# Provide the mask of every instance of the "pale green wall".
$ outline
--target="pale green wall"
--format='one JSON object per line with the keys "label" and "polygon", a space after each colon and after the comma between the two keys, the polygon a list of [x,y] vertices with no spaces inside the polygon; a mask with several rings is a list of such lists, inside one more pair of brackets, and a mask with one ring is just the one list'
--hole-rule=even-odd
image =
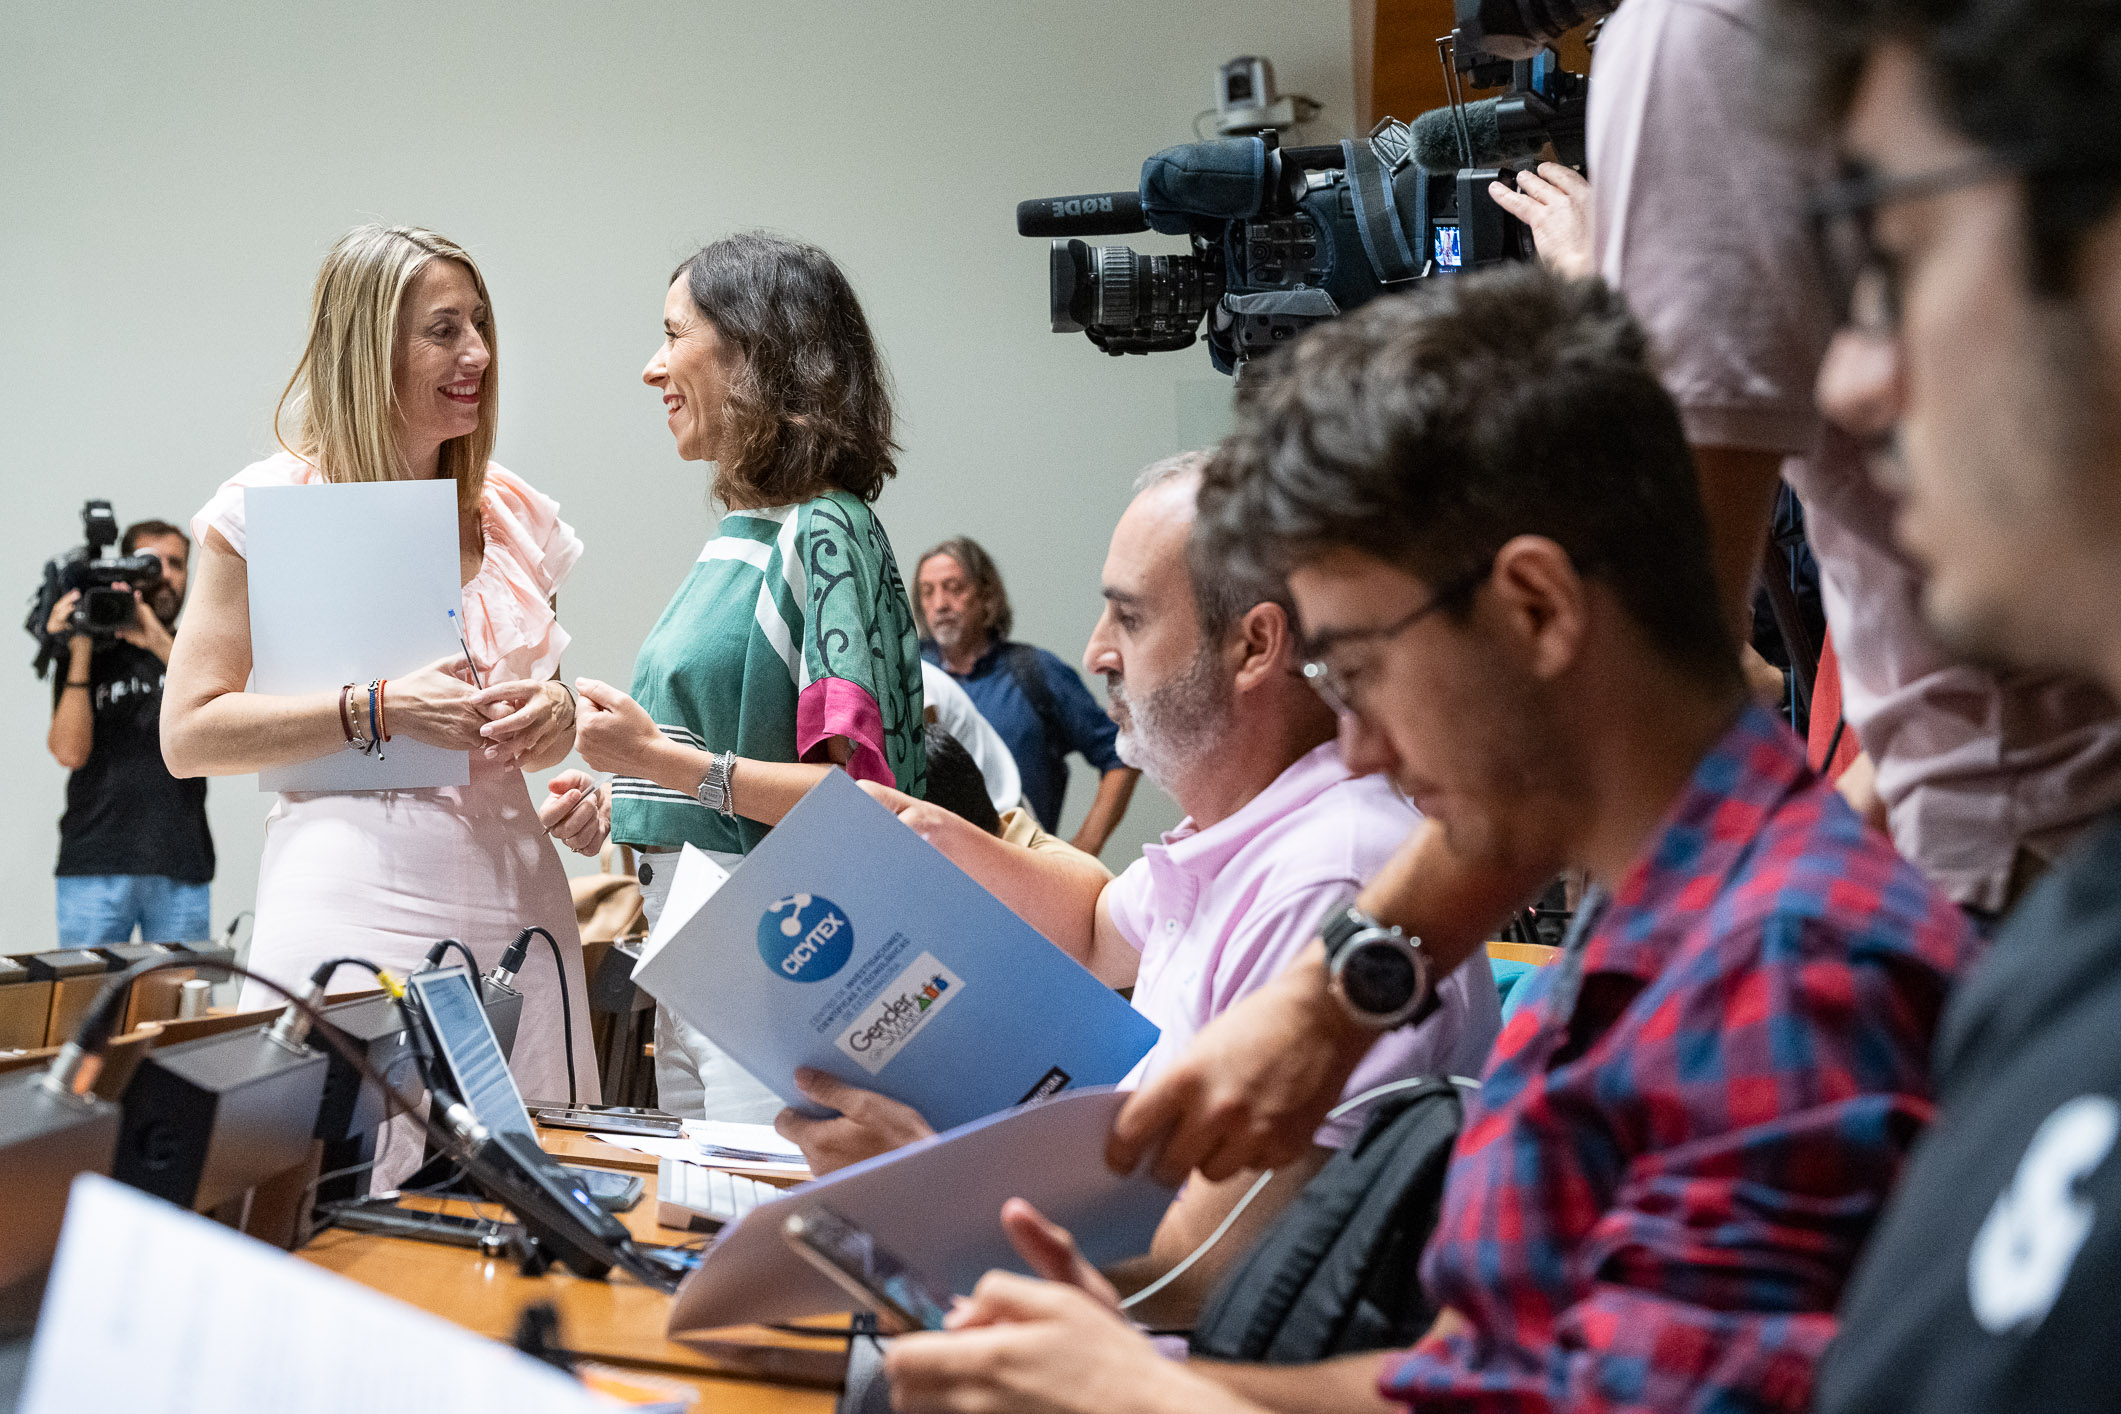
{"label": "pale green wall", "polygon": [[[122,518],[188,518],[223,478],[271,448],[268,413],[295,359],[315,264],[342,229],[370,218],[434,226],[475,251],[494,292],[504,375],[499,459],[560,500],[589,549],[562,602],[571,671],[626,681],[636,645],[711,530],[700,469],[675,458],[656,398],[636,378],[658,338],[663,275],[699,242],[736,227],[769,226],[820,242],[849,269],[883,341],[901,396],[904,471],[879,506],[903,562],[948,533],[978,535],[1006,567],[1023,636],[1075,658],[1094,619],[1104,543],[1136,469],[1215,427],[1218,386],[1202,352],[1116,360],[1045,330],[1045,244],[1014,235],[1012,206],[1024,197],[1131,186],[1143,156],[1189,137],[1220,60],[1247,51],[1272,57],[1284,89],[1315,94],[1328,109],[1304,140],[1336,140],[1350,121],[1349,10],[1340,0],[1225,0],[1188,6],[1120,3],[644,4],[594,0],[430,4],[10,5],[0,50],[0,482],[9,523],[0,586],[27,595],[42,558],[75,542],[79,501],[106,495]],[[26,635],[0,669],[0,715],[14,789],[0,824],[0,947],[16,952],[52,944],[50,874],[64,775],[44,749],[49,687],[30,678]],[[251,901],[267,798],[244,777],[212,785],[217,926]],[[1146,787],[1107,860],[1124,862],[1177,812]]]}

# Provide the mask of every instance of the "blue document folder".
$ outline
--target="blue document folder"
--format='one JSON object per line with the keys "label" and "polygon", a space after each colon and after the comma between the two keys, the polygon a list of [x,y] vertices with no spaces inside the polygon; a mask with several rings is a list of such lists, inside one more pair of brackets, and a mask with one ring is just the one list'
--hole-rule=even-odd
{"label": "blue document folder", "polygon": [[681,855],[669,898],[633,978],[795,1108],[822,1114],[793,1084],[797,1066],[819,1069],[908,1104],[940,1131],[1064,1089],[1117,1083],[1154,1046],[1159,1030],[1087,970],[1047,940],[839,771],[832,771],[726,878],[709,857],[689,847]]}

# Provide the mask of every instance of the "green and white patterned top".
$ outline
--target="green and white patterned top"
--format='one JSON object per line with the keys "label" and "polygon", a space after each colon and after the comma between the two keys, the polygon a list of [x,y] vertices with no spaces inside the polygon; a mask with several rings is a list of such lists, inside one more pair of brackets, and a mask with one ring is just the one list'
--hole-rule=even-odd
{"label": "green and white patterned top", "polygon": [[[669,738],[694,748],[765,761],[798,761],[829,737],[844,736],[854,744],[849,774],[924,796],[923,695],[917,634],[906,591],[887,537],[870,506],[851,493],[833,491],[794,506],[729,512],[641,647],[630,691]],[[621,776],[612,782],[612,838],[622,843],[668,850],[686,842],[722,853],[748,853],[768,830],[750,819],[727,820],[689,796],[646,780]]]}

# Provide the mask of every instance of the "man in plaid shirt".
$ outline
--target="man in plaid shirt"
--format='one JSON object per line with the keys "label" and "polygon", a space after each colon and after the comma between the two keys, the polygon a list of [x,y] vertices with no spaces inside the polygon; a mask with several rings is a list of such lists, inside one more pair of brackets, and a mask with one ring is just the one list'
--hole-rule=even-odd
{"label": "man in plaid shirt", "polygon": [[1342,751],[1352,769],[1388,772],[1460,853],[1509,873],[1581,867],[1595,881],[1565,950],[1506,1029],[1466,1115],[1421,1276],[1445,1314],[1416,1348],[1290,1368],[1167,1362],[1101,1304],[1111,1291],[1074,1261],[1064,1235],[1020,1209],[1006,1221],[1044,1282],[992,1273],[943,1333],[902,1338],[888,1362],[900,1409],[1128,1411],[1301,1410],[1803,1410],[1843,1284],[1932,1105],[1926,1056],[1948,987],[1976,944],[1963,915],[1805,768],[1801,744],[1746,698],[1734,644],[1716,606],[1699,497],[1676,411],[1650,368],[1645,338],[1610,290],[1525,269],[1441,280],[1319,328],[1239,385],[1239,427],[1202,490],[1199,555],[1250,555],[1287,574],[1313,658],[1305,673],[1340,713]]}

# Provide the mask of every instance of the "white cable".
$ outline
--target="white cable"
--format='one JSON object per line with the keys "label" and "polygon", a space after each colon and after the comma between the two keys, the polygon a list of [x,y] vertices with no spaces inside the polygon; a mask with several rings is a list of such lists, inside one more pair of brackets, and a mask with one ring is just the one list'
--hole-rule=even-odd
{"label": "white cable", "polygon": [[1213,1232],[1196,1249],[1164,1275],[1120,1302],[1120,1309],[1126,1310],[1156,1294],[1186,1272],[1222,1238],[1274,1175],[1274,1169],[1264,1171]]}
{"label": "white cable", "polygon": [[1327,1120],[1332,1120],[1379,1097],[1428,1084],[1439,1077],[1463,1089],[1478,1091],[1481,1087],[1479,1080],[1461,1076],[1432,1077],[1402,1079],[1377,1086],[1337,1106],[1328,1113]]}
{"label": "white cable", "polygon": [[[1126,1310],[1155,1295],[1182,1275],[1220,1241],[1272,1178],[1275,1171],[1270,1169],[1263,1172],[1210,1235],[1185,1258],[1160,1278],[1121,1301],[1120,1308]],[[1342,1103],[1328,1113],[1328,1121],[1339,1118],[1350,1111],[1385,1095],[1432,1083],[1434,1077],[1417,1077],[1385,1083]],[[1450,1076],[1444,1078],[1463,1089],[1478,1090],[1481,1082],[1466,1077]]]}

